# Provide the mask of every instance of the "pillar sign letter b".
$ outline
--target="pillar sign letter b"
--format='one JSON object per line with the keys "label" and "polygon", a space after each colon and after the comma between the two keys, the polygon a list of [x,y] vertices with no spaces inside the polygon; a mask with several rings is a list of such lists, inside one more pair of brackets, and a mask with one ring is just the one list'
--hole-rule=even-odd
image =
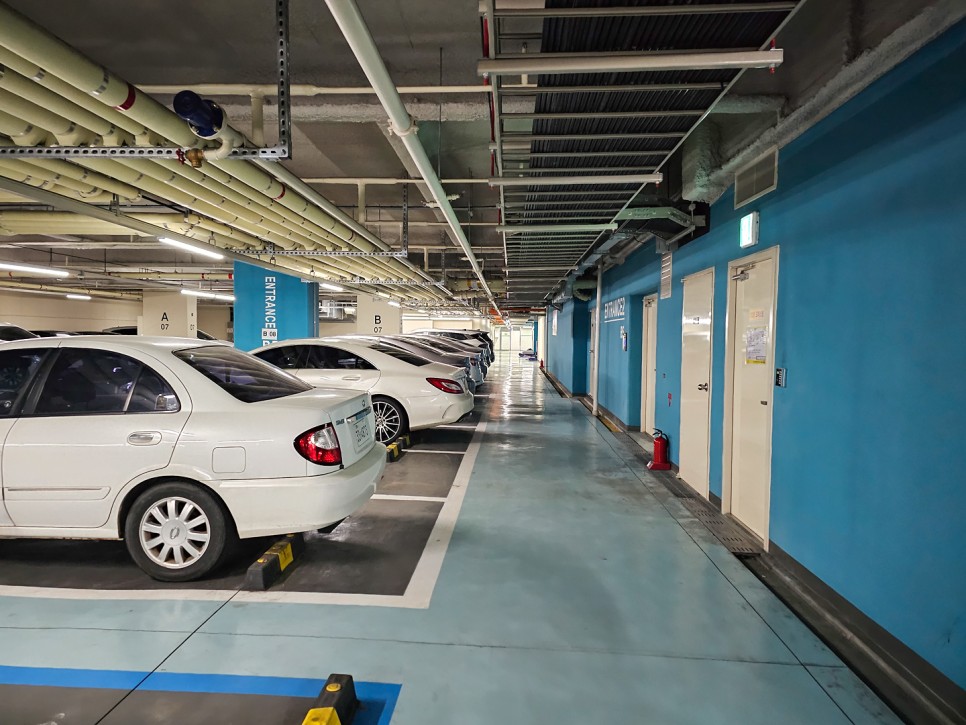
{"label": "pillar sign letter b", "polygon": [[376,314],[375,316],[374,314],[374,324],[376,325],[380,325],[381,323],[381,315]]}

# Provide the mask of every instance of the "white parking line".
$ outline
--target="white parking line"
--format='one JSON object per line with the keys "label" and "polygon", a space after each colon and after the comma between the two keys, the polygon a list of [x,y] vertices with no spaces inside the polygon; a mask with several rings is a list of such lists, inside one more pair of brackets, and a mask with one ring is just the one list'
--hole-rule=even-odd
{"label": "white parking line", "polygon": [[450,451],[440,450],[418,449],[406,449],[405,453],[425,453],[436,454],[457,455],[461,456],[465,454],[465,451]]}

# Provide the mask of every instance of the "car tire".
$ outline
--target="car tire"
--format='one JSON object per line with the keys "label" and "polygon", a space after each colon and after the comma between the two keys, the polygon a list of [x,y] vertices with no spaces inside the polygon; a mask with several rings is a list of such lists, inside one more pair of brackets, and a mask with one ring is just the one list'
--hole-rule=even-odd
{"label": "car tire", "polygon": [[127,514],[124,524],[125,542],[130,555],[136,564],[152,578],[167,582],[185,582],[201,578],[216,568],[229,551],[236,538],[234,527],[223,507],[216,497],[198,485],[186,482],[172,481],[153,486],[137,497]]}
{"label": "car tire", "polygon": [[394,442],[408,431],[408,421],[405,411],[397,401],[383,396],[373,396],[373,413],[375,420],[375,437],[378,442],[388,445]]}

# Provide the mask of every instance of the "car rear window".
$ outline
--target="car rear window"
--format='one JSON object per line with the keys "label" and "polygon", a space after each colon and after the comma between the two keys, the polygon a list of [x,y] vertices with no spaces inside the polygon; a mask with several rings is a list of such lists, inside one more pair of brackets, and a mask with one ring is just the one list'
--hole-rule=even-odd
{"label": "car rear window", "polygon": [[312,386],[253,356],[225,346],[213,346],[186,348],[173,354],[195,369],[238,400],[249,403],[276,399],[311,390]]}
{"label": "car rear window", "polygon": [[373,349],[397,359],[415,366],[423,366],[429,364],[430,361],[415,354],[394,346],[382,342],[378,342],[369,346]]}

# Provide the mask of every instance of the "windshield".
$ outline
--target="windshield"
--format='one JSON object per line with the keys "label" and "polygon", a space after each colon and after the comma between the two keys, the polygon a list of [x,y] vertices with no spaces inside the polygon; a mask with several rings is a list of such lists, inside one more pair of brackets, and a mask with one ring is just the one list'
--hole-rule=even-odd
{"label": "windshield", "polygon": [[0,327],[0,341],[9,341],[35,338],[37,335],[19,327],[12,325],[4,325]]}
{"label": "windshield", "polygon": [[184,349],[173,354],[240,401],[249,403],[276,399],[311,390],[312,386],[253,356],[226,346],[219,345]]}
{"label": "windshield", "polygon": [[431,361],[417,355],[385,342],[378,342],[369,346],[373,349],[399,360],[415,366],[423,366],[429,364]]}

